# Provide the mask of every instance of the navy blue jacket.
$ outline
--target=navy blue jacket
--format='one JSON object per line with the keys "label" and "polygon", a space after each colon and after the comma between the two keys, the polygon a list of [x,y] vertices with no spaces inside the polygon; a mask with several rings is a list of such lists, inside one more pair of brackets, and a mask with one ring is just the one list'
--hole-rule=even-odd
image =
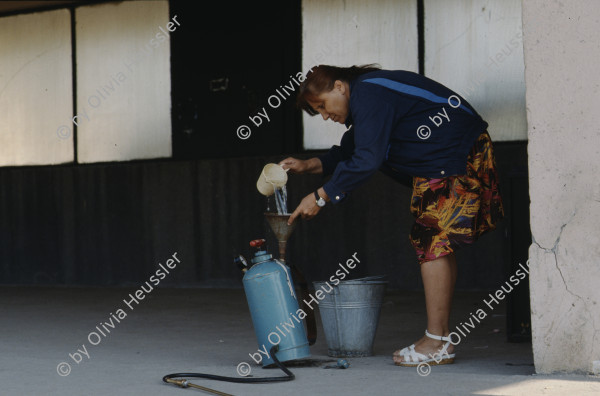
{"label": "navy blue jacket", "polygon": [[323,188],[333,203],[340,202],[347,194],[362,184],[379,169],[401,182],[410,181],[412,177],[440,178],[465,174],[468,154],[477,137],[487,129],[488,124],[481,118],[467,101],[451,90],[439,83],[413,72],[381,70],[367,73],[350,82],[349,114],[345,122],[349,129],[343,136],[339,146],[334,146],[324,155],[319,157],[322,163],[324,175],[334,174]]}

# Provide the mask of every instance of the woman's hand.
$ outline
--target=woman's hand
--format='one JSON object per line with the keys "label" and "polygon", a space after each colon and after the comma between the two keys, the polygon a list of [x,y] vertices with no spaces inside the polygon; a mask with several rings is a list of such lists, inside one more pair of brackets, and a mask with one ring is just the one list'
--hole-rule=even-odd
{"label": "woman's hand", "polygon": [[284,169],[289,169],[290,173],[294,173],[299,174],[305,173],[307,169],[306,161],[298,159],[292,157],[288,157],[279,163],[283,168]]}
{"label": "woman's hand", "polygon": [[306,160],[302,160],[291,157],[289,157],[278,163],[285,169],[289,169],[290,173],[300,174],[307,173],[322,173],[322,164],[319,158],[311,158]]}
{"label": "woman's hand", "polygon": [[[305,219],[309,220],[317,215],[321,208],[317,204],[316,198],[313,192],[304,198],[296,209],[292,214],[288,220],[288,225],[291,225],[298,215]],[[323,187],[322,187],[317,190],[317,194],[321,197],[327,202],[331,202],[329,198]]]}
{"label": "woman's hand", "polygon": [[288,225],[291,225],[298,216],[300,216],[304,219],[308,220],[316,216],[321,208],[317,205],[314,193],[311,193],[304,198],[296,209],[292,214],[288,220]]}

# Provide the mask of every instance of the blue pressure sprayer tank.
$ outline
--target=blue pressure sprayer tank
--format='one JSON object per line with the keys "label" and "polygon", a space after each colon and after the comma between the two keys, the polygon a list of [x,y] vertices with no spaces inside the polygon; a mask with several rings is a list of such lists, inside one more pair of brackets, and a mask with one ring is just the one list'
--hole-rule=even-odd
{"label": "blue pressure sprayer tank", "polygon": [[260,363],[265,367],[275,363],[268,353],[273,345],[278,345],[277,359],[282,362],[304,358],[310,356],[309,345],[302,320],[304,316],[299,314],[299,304],[296,295],[290,268],[263,249],[265,239],[250,241],[251,246],[257,249],[251,261],[252,266],[246,270],[243,279],[244,288],[247,299],[258,344],[258,353],[254,354],[256,362],[261,357]]}

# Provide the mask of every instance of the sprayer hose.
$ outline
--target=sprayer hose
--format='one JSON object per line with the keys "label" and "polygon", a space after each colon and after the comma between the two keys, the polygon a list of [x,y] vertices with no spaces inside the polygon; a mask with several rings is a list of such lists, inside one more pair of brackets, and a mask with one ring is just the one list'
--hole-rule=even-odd
{"label": "sprayer hose", "polygon": [[274,345],[270,350],[270,355],[275,363],[287,376],[273,377],[247,378],[231,377],[200,373],[176,373],[165,375],[163,378],[163,382],[172,383],[185,388],[189,386],[207,391],[219,395],[231,395],[200,386],[183,379],[174,379],[177,378],[202,378],[214,380],[241,383],[258,383],[277,382],[290,381],[295,379],[295,375],[280,362],[275,355],[278,349],[278,345]]}

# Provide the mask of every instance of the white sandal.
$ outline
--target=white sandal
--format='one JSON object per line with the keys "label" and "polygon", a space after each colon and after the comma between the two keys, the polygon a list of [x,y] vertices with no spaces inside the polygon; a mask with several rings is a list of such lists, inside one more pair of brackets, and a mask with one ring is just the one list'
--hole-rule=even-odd
{"label": "white sandal", "polygon": [[455,354],[448,354],[447,350],[451,342],[451,338],[440,336],[430,334],[426,329],[425,331],[425,335],[430,338],[446,342],[438,352],[434,354],[429,354],[429,356],[416,352],[414,343],[411,345],[400,350],[395,356],[402,356],[403,361],[399,363],[395,362],[395,365],[412,367],[417,366],[423,363],[427,363],[429,365],[437,365],[450,364],[454,362]]}

